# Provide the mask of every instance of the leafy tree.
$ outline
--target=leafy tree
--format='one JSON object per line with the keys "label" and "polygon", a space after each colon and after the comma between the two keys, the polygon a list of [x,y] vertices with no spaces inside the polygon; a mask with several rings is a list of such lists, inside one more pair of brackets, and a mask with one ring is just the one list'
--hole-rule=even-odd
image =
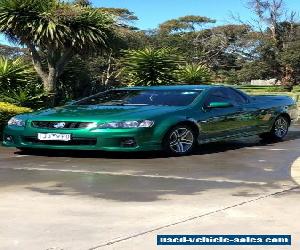
{"label": "leafy tree", "polygon": [[212,75],[210,70],[207,66],[200,64],[186,64],[186,65],[180,68],[178,76],[181,83],[190,84],[199,84],[208,83],[211,79]]}
{"label": "leafy tree", "polygon": [[75,0],[74,3],[75,5],[79,5],[85,7],[93,5],[92,4],[90,0]]}
{"label": "leafy tree", "polygon": [[58,81],[57,88],[58,90],[57,99],[59,102],[59,104],[64,104],[66,100],[74,100],[82,98],[95,93],[96,85],[93,78],[95,76],[91,72],[90,68],[88,63],[87,63],[90,58],[83,58],[78,56],[74,56],[66,66],[64,71],[60,77]]}
{"label": "leafy tree", "polygon": [[177,19],[172,19],[165,22],[159,25],[159,30],[164,33],[171,33],[191,31],[196,31],[197,27],[201,27],[209,23],[215,23],[215,20],[207,17],[190,15],[191,16],[184,16]]}
{"label": "leafy tree", "polygon": [[239,80],[241,82],[249,82],[254,79],[267,79],[270,75],[270,67],[266,62],[260,61],[251,61],[253,62],[249,62],[245,63],[241,69],[242,70],[240,70],[236,72]]}
{"label": "leafy tree", "polygon": [[296,84],[300,82],[300,23],[294,23],[293,26],[293,36],[288,39],[283,48],[278,55],[278,59],[280,66],[281,64],[281,69],[283,76],[283,82],[289,82],[293,84]]}
{"label": "leafy tree", "polygon": [[123,27],[128,27],[128,23],[138,20],[138,17],[131,11],[125,8],[105,8],[103,7],[98,9],[100,10],[107,13],[111,14],[117,17],[119,25]]}
{"label": "leafy tree", "polygon": [[8,58],[15,58],[21,56],[26,52],[25,49],[17,47],[8,46],[6,45],[0,44],[0,56]]}
{"label": "leafy tree", "polygon": [[46,92],[50,94],[55,94],[57,81],[59,77],[63,72],[65,66],[70,59],[76,54],[84,54],[106,48],[108,39],[112,32],[114,22],[111,16],[89,6],[86,7],[78,4],[72,4],[55,0],[0,0],[0,30],[12,40],[27,47],[30,51],[34,67],[41,78]]}
{"label": "leafy tree", "polygon": [[126,52],[123,62],[124,67],[123,70],[123,74],[129,85],[143,85],[147,86],[154,85],[163,85],[174,84],[176,81],[176,76],[175,72],[178,70],[179,64],[181,60],[176,54],[173,49],[167,48],[155,49],[149,48],[144,49],[136,50],[130,50]]}
{"label": "leafy tree", "polygon": [[[257,50],[260,50],[261,45],[265,52],[262,56],[262,61],[267,61],[274,72],[281,81],[283,85],[290,85],[296,84],[295,71],[287,61],[279,59],[281,54],[286,53],[287,49],[294,40],[297,35],[297,26],[300,26],[295,21],[296,13],[285,8],[284,0],[250,0],[249,5],[257,17],[258,28],[260,29],[260,36]],[[264,27],[268,27],[265,30]]]}

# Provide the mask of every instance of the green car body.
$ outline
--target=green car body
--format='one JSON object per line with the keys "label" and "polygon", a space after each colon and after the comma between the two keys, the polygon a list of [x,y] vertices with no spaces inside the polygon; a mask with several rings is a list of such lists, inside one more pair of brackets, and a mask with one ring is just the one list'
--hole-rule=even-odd
{"label": "green car body", "polygon": [[[136,103],[117,102],[118,100],[103,101],[106,92],[79,101],[65,106],[23,114],[15,117],[5,129],[3,142],[4,146],[26,149],[66,149],[120,151],[147,151],[164,149],[166,137],[171,136],[170,131],[176,133],[171,129],[183,126],[191,129],[192,133],[190,140],[194,139],[193,145],[242,137],[270,133],[277,118],[283,116],[290,126],[290,123],[297,118],[297,107],[295,102],[292,98],[284,96],[262,96],[252,97],[230,87],[209,85],[189,85],[182,85],[178,86],[146,87],[123,88],[114,90],[113,95],[127,93],[126,98],[120,101],[129,100],[133,93],[137,100],[142,97],[144,103]],[[65,135],[71,136],[56,141],[53,137]],[[150,104],[156,97],[160,98],[155,105]],[[181,98],[186,99],[179,106],[176,102]],[[230,93],[234,95],[232,91],[241,97],[234,96],[230,101]],[[223,93],[227,93],[228,98],[220,97]],[[102,105],[93,103],[101,99]],[[47,136],[51,136],[51,140],[47,140]],[[43,140],[39,136],[45,136]],[[163,102],[165,98],[167,105]]]}

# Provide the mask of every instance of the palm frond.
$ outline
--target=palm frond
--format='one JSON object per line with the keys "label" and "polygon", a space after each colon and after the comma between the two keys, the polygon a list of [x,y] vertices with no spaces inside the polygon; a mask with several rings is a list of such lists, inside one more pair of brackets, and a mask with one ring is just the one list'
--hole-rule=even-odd
{"label": "palm frond", "polygon": [[123,60],[124,68],[124,72],[125,76],[130,84],[137,85],[164,85],[172,84],[176,82],[176,77],[175,73],[179,66],[180,62],[180,57],[176,55],[175,51],[171,49],[167,48],[158,49],[146,48],[147,49],[135,50],[131,50],[126,52],[124,62]]}
{"label": "palm frond", "polygon": [[212,76],[212,74],[209,68],[206,66],[202,64],[186,64],[185,66],[181,67],[179,71],[178,72],[178,76],[179,78],[181,83],[190,84],[199,84],[208,83],[210,80]]}

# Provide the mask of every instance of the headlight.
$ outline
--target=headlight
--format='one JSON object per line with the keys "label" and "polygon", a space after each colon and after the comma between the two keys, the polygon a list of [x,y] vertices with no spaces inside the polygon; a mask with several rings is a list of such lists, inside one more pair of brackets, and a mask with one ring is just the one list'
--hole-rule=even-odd
{"label": "headlight", "polygon": [[141,121],[128,121],[116,122],[112,122],[101,124],[97,127],[100,128],[136,128],[148,128],[153,126],[154,125],[154,121],[147,120],[143,120]]}
{"label": "headlight", "polygon": [[8,125],[11,126],[25,127],[25,121],[19,118],[16,118],[14,117],[12,118],[8,121]]}

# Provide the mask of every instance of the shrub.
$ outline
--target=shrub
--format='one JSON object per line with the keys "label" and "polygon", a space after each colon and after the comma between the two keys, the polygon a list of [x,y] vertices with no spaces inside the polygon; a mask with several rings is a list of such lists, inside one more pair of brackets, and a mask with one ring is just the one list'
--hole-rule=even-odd
{"label": "shrub", "polygon": [[165,48],[158,49],[146,48],[147,49],[134,50],[130,50],[126,52],[123,62],[124,67],[123,69],[123,73],[129,85],[142,85],[146,86],[157,85],[167,85],[175,83],[177,81],[175,72],[178,70],[180,59],[176,54],[173,49]]}
{"label": "shrub", "polygon": [[34,108],[42,106],[35,106],[39,104],[41,98],[39,97],[43,96],[43,89],[31,64],[26,62],[22,58],[12,59],[6,58],[0,56],[0,101],[5,102],[12,103],[19,106],[31,107]]}
{"label": "shrub", "polygon": [[19,114],[33,111],[29,108],[20,107],[15,105],[3,102],[0,102],[0,134],[2,134],[3,129],[6,125],[8,120],[12,117]]}
{"label": "shrub", "polygon": [[10,88],[15,89],[22,87],[28,83],[34,81],[36,77],[33,67],[29,64],[22,60],[22,58],[12,59],[5,58],[0,56],[0,86],[3,90],[4,89]]}
{"label": "shrub", "polygon": [[266,87],[266,92],[285,92],[288,90],[283,86],[271,86],[267,88]]}
{"label": "shrub", "polygon": [[180,68],[178,77],[181,83],[190,84],[199,84],[208,83],[211,79],[212,75],[210,70],[207,66],[200,64],[186,64],[186,65]]}
{"label": "shrub", "polygon": [[295,87],[294,85],[292,92],[298,92],[296,93],[300,92],[300,85],[296,85]]}
{"label": "shrub", "polygon": [[49,104],[49,98],[46,94],[42,93],[39,94],[38,92],[32,91],[29,89],[20,90],[6,89],[6,91],[4,91],[0,89],[0,99],[4,102],[10,103],[18,106],[31,108],[34,109],[44,108],[48,106]]}

